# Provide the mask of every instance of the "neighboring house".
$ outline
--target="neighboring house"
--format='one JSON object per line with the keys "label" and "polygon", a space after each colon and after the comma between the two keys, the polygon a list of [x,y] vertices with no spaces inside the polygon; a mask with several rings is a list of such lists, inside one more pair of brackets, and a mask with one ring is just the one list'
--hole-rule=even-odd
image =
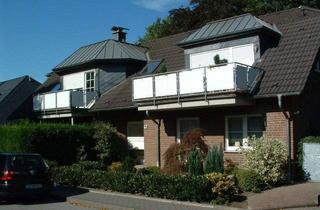
{"label": "neighboring house", "polygon": [[[145,50],[145,60],[129,74],[100,92],[101,96],[89,108],[89,114],[96,119],[111,122],[135,144],[144,150],[145,166],[161,165],[163,154],[170,145],[181,140],[184,134],[192,128],[200,127],[206,131],[206,140],[209,145],[220,145],[224,147],[224,156],[236,162],[243,162],[243,157],[238,151],[240,146],[247,147],[249,136],[276,138],[288,143],[291,158],[294,158],[298,140],[307,135],[320,135],[320,71],[319,58],[320,36],[320,10],[304,7],[300,7],[259,16],[247,14],[207,23],[200,29],[186,32],[143,43],[138,49]],[[60,75],[61,85],[65,74],[56,68],[54,72]],[[122,64],[118,58],[114,65]]]}
{"label": "neighboring house", "polygon": [[40,83],[28,76],[25,76],[17,78],[1,82],[0,83],[0,124],[1,124],[20,119],[29,119],[34,118],[34,113],[32,107],[32,96],[34,92],[40,85]]}

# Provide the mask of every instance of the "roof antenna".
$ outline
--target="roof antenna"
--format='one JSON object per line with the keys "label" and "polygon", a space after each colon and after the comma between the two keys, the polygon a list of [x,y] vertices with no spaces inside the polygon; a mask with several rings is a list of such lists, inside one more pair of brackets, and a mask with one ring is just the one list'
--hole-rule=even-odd
{"label": "roof antenna", "polygon": [[301,12],[302,16],[305,16],[305,9],[302,5],[300,6],[299,7],[299,8]]}

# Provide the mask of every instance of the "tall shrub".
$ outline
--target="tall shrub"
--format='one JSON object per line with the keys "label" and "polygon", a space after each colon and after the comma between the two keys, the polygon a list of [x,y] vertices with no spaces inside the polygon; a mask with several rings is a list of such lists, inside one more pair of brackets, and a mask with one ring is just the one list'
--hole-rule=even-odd
{"label": "tall shrub", "polygon": [[213,148],[209,150],[207,157],[204,164],[205,169],[205,173],[207,173],[218,172],[223,173],[224,169],[224,163],[223,150],[221,145],[220,147],[214,146]]}
{"label": "tall shrub", "polygon": [[125,138],[118,134],[117,130],[111,124],[107,123],[97,123],[94,127],[95,132],[94,133],[93,138],[96,142],[95,148],[98,152],[98,156],[104,163],[108,165],[115,161],[120,161],[122,160],[128,155],[129,147],[128,141]]}
{"label": "tall shrub", "polygon": [[249,169],[254,171],[261,176],[265,184],[271,186],[280,182],[285,179],[286,171],[287,158],[288,154],[286,145],[282,141],[273,139],[273,140],[268,139],[264,138],[260,138],[258,139],[252,139],[251,142],[252,148],[242,149],[243,154],[244,153],[246,160],[245,166]]}
{"label": "tall shrub", "polygon": [[172,144],[167,150],[164,155],[165,162],[164,164],[163,171],[168,174],[180,174],[185,173],[187,172],[187,168],[186,163],[189,156],[190,152],[194,150],[198,150],[200,154],[201,159],[201,163],[206,155],[207,155],[208,151],[208,145],[205,143],[204,138],[204,130],[203,130],[199,128],[195,128],[186,133],[184,137],[181,139],[181,143]]}
{"label": "tall shrub", "polygon": [[188,174],[191,175],[196,175],[194,176],[202,175],[203,173],[203,166],[200,152],[198,151],[200,150],[192,150],[189,155],[187,163],[188,167]]}

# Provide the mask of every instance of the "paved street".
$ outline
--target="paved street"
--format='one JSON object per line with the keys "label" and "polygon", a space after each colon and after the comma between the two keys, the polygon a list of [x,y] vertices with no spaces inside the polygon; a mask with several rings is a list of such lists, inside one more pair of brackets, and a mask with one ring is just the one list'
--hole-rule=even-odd
{"label": "paved street", "polygon": [[90,210],[94,209],[92,207],[88,208],[84,206],[73,205],[63,200],[59,200],[55,198],[51,197],[44,199],[39,199],[35,197],[29,197],[31,198],[26,198],[16,199],[9,202],[3,201],[0,202],[0,210]]}

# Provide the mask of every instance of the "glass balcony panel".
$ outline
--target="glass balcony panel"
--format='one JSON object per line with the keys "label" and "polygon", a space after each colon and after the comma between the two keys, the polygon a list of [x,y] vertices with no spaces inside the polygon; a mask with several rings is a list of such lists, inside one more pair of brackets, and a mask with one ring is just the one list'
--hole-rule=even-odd
{"label": "glass balcony panel", "polygon": [[207,79],[207,91],[216,91],[229,90],[233,90],[235,89],[234,78],[234,64],[227,64],[229,65],[224,65],[206,69]]}
{"label": "glass balcony panel", "polygon": [[145,78],[137,79],[133,81],[134,83],[133,92],[134,90],[134,99],[138,99],[147,98],[153,97],[153,78],[151,77],[147,77]]}
{"label": "glass balcony panel", "polygon": [[172,74],[168,74],[157,76],[155,78],[155,96],[157,97],[168,96],[177,95],[177,80],[176,73]]}
{"label": "glass balcony panel", "polygon": [[204,76],[204,68],[199,68],[201,69],[197,69],[188,71],[183,71],[179,72],[179,78],[180,94],[190,94],[195,93],[204,92],[204,82],[203,84]]}

